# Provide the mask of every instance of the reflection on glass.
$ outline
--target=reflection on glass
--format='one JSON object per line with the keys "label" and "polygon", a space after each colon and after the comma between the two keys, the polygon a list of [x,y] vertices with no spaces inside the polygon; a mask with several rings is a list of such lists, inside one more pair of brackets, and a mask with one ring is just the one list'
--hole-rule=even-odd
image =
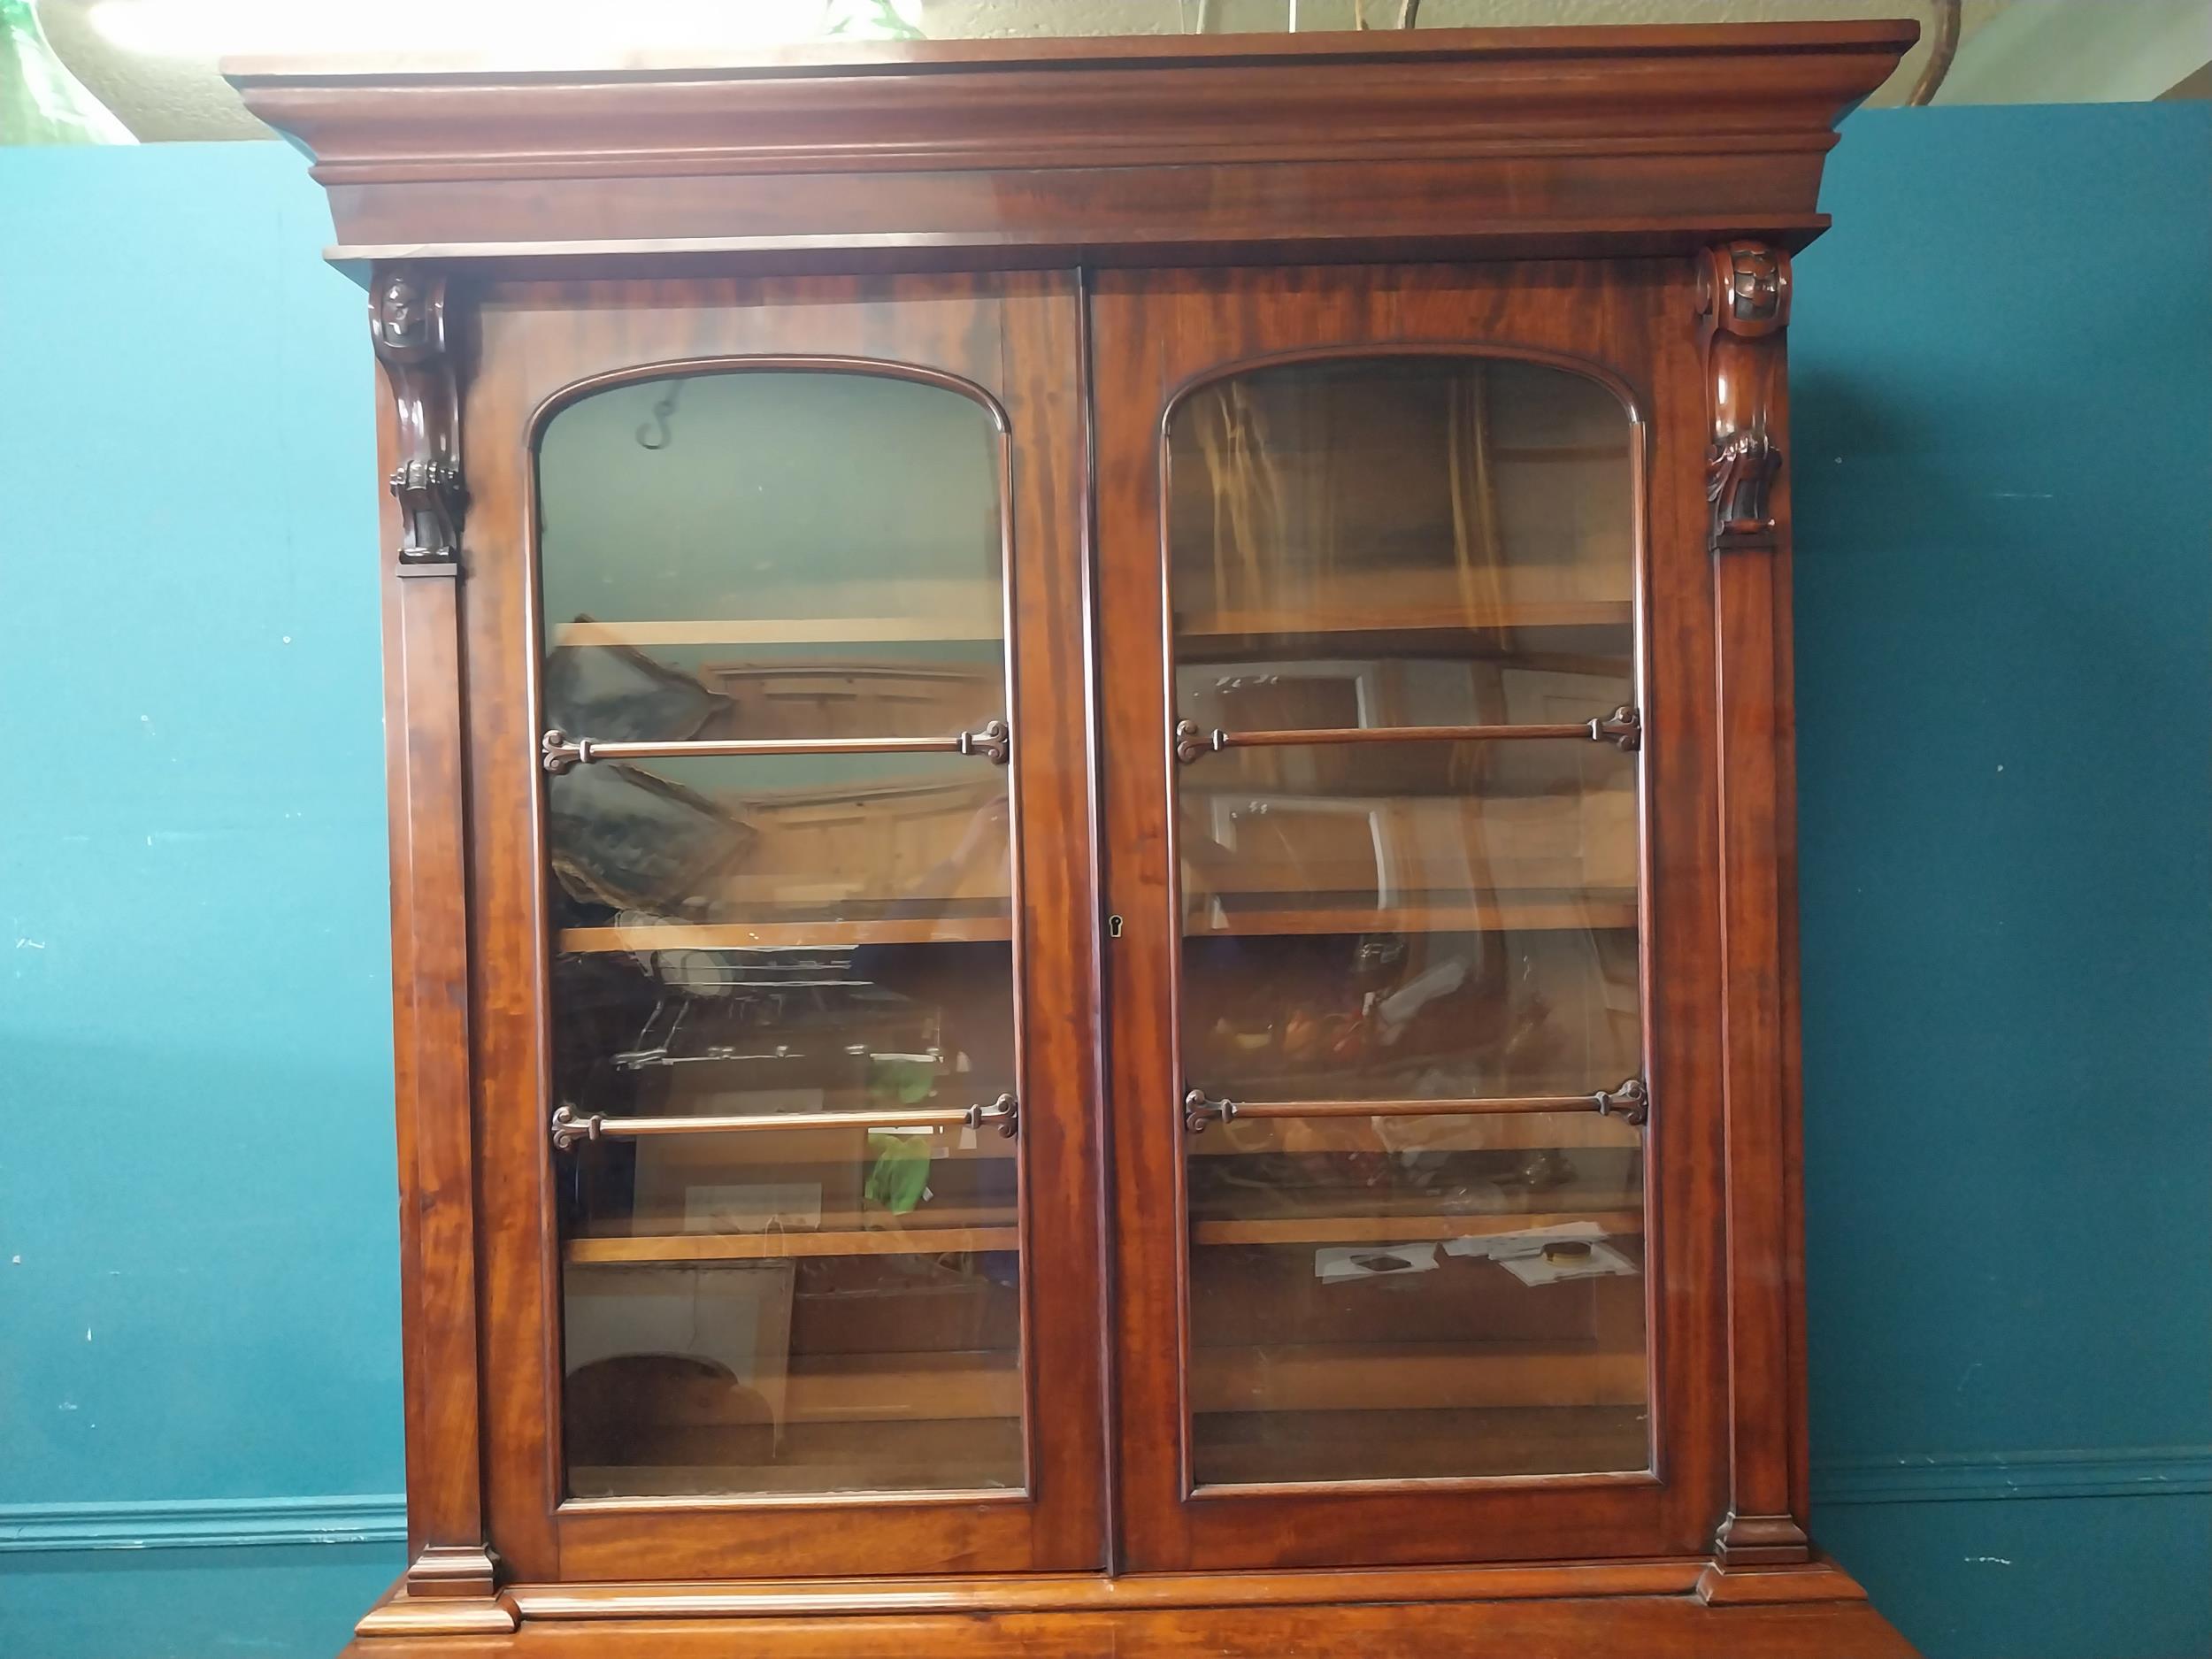
{"label": "reflection on glass", "polygon": [[1170,424],[1170,514],[1179,715],[1209,728],[1468,725],[1557,718],[1532,710],[1569,701],[1586,718],[1632,700],[1634,516],[1632,429],[1621,403],[1596,382],[1549,367],[1506,359],[1413,356],[1301,364],[1261,370],[1200,388],[1178,405]]}
{"label": "reflection on glass", "polygon": [[1635,1470],[1647,1465],[1639,1131],[1613,1118],[1535,1114],[1514,1118],[1443,1117],[1252,1121],[1214,1125],[1192,1141],[1191,1379],[1195,1469],[1201,1484],[1348,1480]]}
{"label": "reflection on glass", "polygon": [[983,406],[945,388],[872,374],[762,372],[651,380],[615,387],[568,405],[549,423],[539,445],[539,507],[547,723],[597,741],[942,735],[1004,714],[998,438]]}
{"label": "reflection on glass", "polygon": [[[974,755],[804,752],[586,763],[547,780],[554,1101],[580,1119],[741,1119],[744,1128],[588,1141],[560,1155],[567,1490],[574,1497],[1018,1488],[1024,1483],[1017,1143],[943,1118],[1015,1092],[1010,773]],[[763,371],[645,381],[590,395],[549,421],[538,452],[546,725],[597,741],[947,738],[1005,714],[998,439],[983,407],[949,389],[881,376]]]}
{"label": "reflection on glass", "polygon": [[[1634,432],[1620,403],[1587,379],[1521,361],[1412,356],[1273,366],[1199,389],[1170,420],[1170,544],[1178,717],[1210,733],[1373,731],[1374,739],[1210,749],[1177,772],[1183,916],[1182,1044],[1187,1081],[1210,1097],[1249,1102],[1446,1102],[1593,1096],[1640,1073],[1636,756],[1587,739],[1423,740],[1407,727],[1577,726],[1633,701]],[[1194,1474],[1202,1485],[1641,1471],[1650,1464],[1644,1304],[1642,1131],[1595,1111],[1360,1113],[1230,1118],[1190,1139],[1190,1371]]]}

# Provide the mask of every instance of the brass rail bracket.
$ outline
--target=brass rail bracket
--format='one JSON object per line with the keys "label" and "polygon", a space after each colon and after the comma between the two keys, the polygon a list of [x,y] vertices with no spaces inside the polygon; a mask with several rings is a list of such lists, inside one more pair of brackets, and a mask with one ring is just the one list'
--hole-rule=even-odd
{"label": "brass rail bracket", "polygon": [[1601,1116],[1617,1116],[1632,1126],[1642,1126],[1648,1122],[1650,1105],[1649,1093],[1642,1079],[1632,1076],[1612,1091],[1600,1091],[1593,1097],[1595,1109]]}
{"label": "brass rail bracket", "polygon": [[1608,715],[1593,719],[1589,724],[1589,735],[1593,741],[1612,741],[1624,752],[1638,752],[1642,748],[1643,732],[1640,710],[1633,706],[1622,705]]}
{"label": "brass rail bracket", "polygon": [[570,1106],[564,1104],[556,1110],[551,1119],[551,1139],[556,1149],[567,1150],[580,1141],[599,1140],[603,1118],[600,1114],[583,1115],[576,1113]]}
{"label": "brass rail bracket", "polygon": [[1191,1134],[1202,1133],[1210,1123],[1218,1122],[1225,1124],[1236,1116],[1237,1109],[1234,1102],[1209,1096],[1202,1090],[1194,1087],[1187,1093],[1182,1101],[1185,1128]]}
{"label": "brass rail bracket", "polygon": [[995,1125],[1002,1137],[1013,1138],[1018,1133],[1019,1115],[1018,1100],[1012,1093],[1002,1093],[987,1105],[972,1105],[968,1109],[967,1125],[971,1130]]}
{"label": "brass rail bracket", "polygon": [[957,740],[957,752],[963,756],[979,755],[992,764],[1002,765],[1008,763],[1010,751],[1010,730],[1004,720],[992,718],[977,731],[961,733]]}
{"label": "brass rail bracket", "polygon": [[1208,752],[1217,752],[1227,747],[1228,734],[1224,729],[1216,728],[1208,733],[1188,719],[1178,720],[1172,732],[1175,757],[1182,764],[1191,764]]}
{"label": "brass rail bracket", "polygon": [[549,774],[563,775],[575,765],[590,764],[593,759],[591,739],[572,739],[559,728],[552,728],[543,733],[541,745],[541,757],[543,769]]}

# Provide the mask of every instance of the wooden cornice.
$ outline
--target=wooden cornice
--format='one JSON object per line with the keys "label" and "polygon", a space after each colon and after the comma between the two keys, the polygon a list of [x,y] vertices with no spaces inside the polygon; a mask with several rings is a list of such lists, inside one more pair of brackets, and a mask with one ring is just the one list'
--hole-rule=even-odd
{"label": "wooden cornice", "polygon": [[533,268],[690,257],[757,269],[1230,260],[1263,250],[1325,258],[1676,250],[1740,236],[1794,249],[1825,225],[1815,200],[1835,120],[1888,76],[1918,30],[1901,22],[932,42],[792,50],[735,63],[672,56],[515,65],[461,58],[234,61],[225,69],[253,112],[308,149],[331,196],[340,258],[449,257]]}

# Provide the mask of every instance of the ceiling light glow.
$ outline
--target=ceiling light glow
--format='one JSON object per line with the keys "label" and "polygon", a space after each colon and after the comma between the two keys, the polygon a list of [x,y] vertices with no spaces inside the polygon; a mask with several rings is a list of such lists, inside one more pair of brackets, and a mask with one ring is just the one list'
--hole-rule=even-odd
{"label": "ceiling light glow", "polygon": [[634,49],[751,47],[818,38],[833,24],[834,0],[603,0],[598,4],[569,0],[387,0],[373,7],[299,0],[99,0],[88,10],[92,27],[124,50],[149,55],[201,58],[237,54],[390,54],[415,48],[491,55],[520,64]]}

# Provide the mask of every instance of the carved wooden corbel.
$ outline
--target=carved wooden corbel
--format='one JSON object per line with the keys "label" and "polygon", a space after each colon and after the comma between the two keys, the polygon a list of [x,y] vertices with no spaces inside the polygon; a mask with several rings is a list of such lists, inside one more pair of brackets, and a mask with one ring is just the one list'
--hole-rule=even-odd
{"label": "carved wooden corbel", "polygon": [[1707,467],[1707,489],[1710,511],[1709,545],[1712,551],[1774,547],[1778,528],[1771,507],[1772,483],[1783,463],[1782,447],[1772,434],[1771,409],[1783,370],[1776,337],[1789,319],[1791,274],[1788,255],[1762,243],[1742,240],[1708,250],[1700,272],[1700,333],[1704,352],[1711,432]]}
{"label": "carved wooden corbel", "polygon": [[394,399],[399,458],[388,483],[401,509],[404,534],[396,557],[399,576],[457,575],[466,495],[463,470],[457,384],[447,342],[444,277],[403,265],[379,270],[369,305],[373,340]]}

